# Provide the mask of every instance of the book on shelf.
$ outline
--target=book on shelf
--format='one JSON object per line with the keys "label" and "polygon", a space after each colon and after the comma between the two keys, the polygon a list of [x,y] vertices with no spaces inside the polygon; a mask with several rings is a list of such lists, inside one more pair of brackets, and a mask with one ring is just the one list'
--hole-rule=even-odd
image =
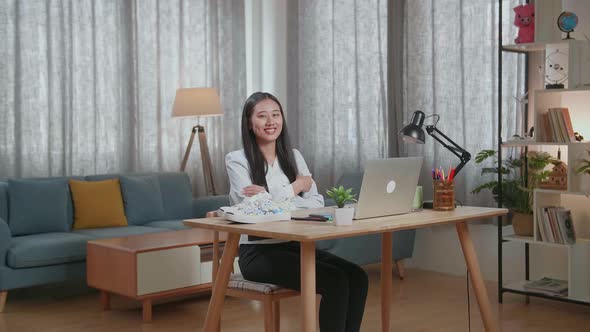
{"label": "book on shelf", "polygon": [[571,210],[561,207],[539,207],[537,210],[537,221],[539,240],[543,242],[573,245],[576,241],[575,230]]}
{"label": "book on shelf", "polygon": [[564,280],[557,279],[545,277],[541,278],[543,279],[533,281],[529,281],[524,284],[524,287],[526,290],[545,293],[551,295],[564,296],[568,296],[568,282]]}
{"label": "book on shelf", "polygon": [[560,109],[562,113],[562,118],[565,123],[566,128],[566,137],[568,137],[570,142],[572,143],[576,142],[575,135],[575,131],[574,131],[572,122],[568,108],[560,108]]}
{"label": "book on shelf", "polygon": [[540,137],[540,141],[563,143],[571,143],[576,142],[570,114],[568,108],[559,107],[561,108],[552,108],[548,109],[548,112],[540,115],[540,123],[542,130]]}

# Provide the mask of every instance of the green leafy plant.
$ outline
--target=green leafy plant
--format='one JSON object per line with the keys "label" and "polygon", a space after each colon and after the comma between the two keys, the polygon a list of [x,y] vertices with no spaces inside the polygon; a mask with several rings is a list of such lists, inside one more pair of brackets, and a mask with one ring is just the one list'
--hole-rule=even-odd
{"label": "green leafy plant", "polygon": [[[579,159],[578,162],[578,168],[576,169],[576,173],[580,175],[583,174],[585,174],[590,175],[590,159]],[[590,158],[590,150],[587,150],[587,152]]]}
{"label": "green leafy plant", "polygon": [[[484,183],[473,189],[472,194],[477,194],[484,190],[490,190],[496,202],[499,200],[499,184],[497,180],[497,174],[501,172],[502,176],[502,206],[516,212],[528,214],[532,214],[533,196],[534,189],[538,187],[540,183],[549,177],[550,171],[544,168],[550,164],[557,164],[561,162],[545,152],[530,151],[526,157],[526,159],[524,154],[517,158],[510,157],[503,161],[502,165],[498,165],[497,152],[493,150],[483,150],[477,154],[475,160],[477,165],[490,158],[494,158],[494,167],[483,167],[480,174],[484,177],[495,173],[495,179]],[[527,168],[528,177],[524,177],[525,163]]]}
{"label": "green leafy plant", "polygon": [[356,194],[352,194],[352,192],[353,188],[345,189],[342,185],[338,187],[334,187],[326,191],[326,193],[330,198],[334,199],[335,203],[337,204],[338,208],[343,208],[345,203],[348,202],[354,202],[358,201],[355,198]]}

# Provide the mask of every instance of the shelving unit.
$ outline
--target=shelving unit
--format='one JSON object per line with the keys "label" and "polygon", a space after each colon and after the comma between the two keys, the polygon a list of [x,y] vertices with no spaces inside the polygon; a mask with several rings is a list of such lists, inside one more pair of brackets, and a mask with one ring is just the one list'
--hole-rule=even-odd
{"label": "shelving unit", "polygon": [[[568,166],[567,190],[535,189],[533,201],[533,236],[521,236],[503,233],[502,220],[498,221],[498,276],[499,302],[501,303],[505,292],[526,295],[550,299],[586,305],[590,305],[590,196],[580,192],[581,177],[575,173],[576,161],[583,156],[587,156],[586,151],[590,149],[590,80],[590,42],[585,40],[559,40],[561,33],[555,27],[556,18],[563,10],[561,1],[545,0],[537,0],[535,18],[535,34],[536,42],[527,44],[504,45],[499,48],[499,69],[498,118],[501,123],[502,115],[502,56],[504,52],[524,54],[528,66],[530,55],[539,53],[544,55],[556,49],[566,50],[568,55],[567,60],[568,81],[564,89],[536,90],[529,86],[528,79],[536,73],[527,70],[527,88],[530,92],[529,100],[533,106],[525,116],[532,115],[532,124],[535,129],[535,139],[503,141],[501,124],[498,131],[498,140],[499,162],[502,162],[502,149],[511,148],[519,149],[526,154],[529,150],[540,150],[556,155],[559,148],[563,160]],[[567,257],[565,261],[552,262],[561,267],[558,278],[568,280],[568,296],[564,297],[529,291],[524,286],[530,278],[531,263],[530,246],[540,251],[554,253]],[[576,234],[576,243],[571,245],[545,242],[541,241],[537,220],[537,208],[549,206],[562,206],[571,210]],[[575,130],[585,137],[585,141],[572,143],[554,142],[546,142],[536,129],[544,127],[540,124],[541,115],[556,107],[567,107]],[[503,246],[507,243],[523,243],[525,248],[525,275],[523,279],[507,282],[503,281]],[[545,264],[549,265],[550,258],[547,262],[533,258],[534,263],[541,267],[533,265],[536,271],[534,279],[538,279],[544,276],[555,277],[552,273],[545,274]],[[502,42],[502,1],[499,1],[499,37]],[[500,174],[497,181],[503,181]],[[525,123],[530,122],[525,118]]]}
{"label": "shelving unit", "polygon": [[506,45],[502,46],[502,51],[508,52],[521,53],[544,51],[547,48],[560,48],[569,47],[569,43],[579,42],[575,40],[568,41],[564,40],[565,41],[558,41],[551,43],[540,42],[530,43],[516,44]]}

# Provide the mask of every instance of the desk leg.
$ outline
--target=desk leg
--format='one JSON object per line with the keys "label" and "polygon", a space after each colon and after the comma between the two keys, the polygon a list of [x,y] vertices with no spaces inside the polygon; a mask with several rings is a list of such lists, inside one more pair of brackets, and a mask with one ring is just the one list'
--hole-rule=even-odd
{"label": "desk leg", "polygon": [[494,332],[499,330],[497,323],[492,313],[487,292],[481,273],[477,258],[466,222],[465,221],[456,223],[456,228],[463,252],[469,273],[470,273],[473,286],[486,331]]}
{"label": "desk leg", "polygon": [[381,275],[381,309],[382,331],[386,332],[390,332],[390,312],[391,304],[392,282],[392,232],[386,232],[382,234],[382,242]]}
{"label": "desk leg", "polygon": [[228,238],[223,253],[220,267],[214,282],[212,293],[204,325],[204,332],[212,332],[217,331],[218,325],[230,275],[238,248],[239,239],[240,235],[235,233],[229,233]]}
{"label": "desk leg", "polygon": [[300,253],[301,251],[301,300],[302,322],[302,330],[305,332],[316,332],[316,272],[315,267],[316,263],[315,248],[315,242],[301,242]]}

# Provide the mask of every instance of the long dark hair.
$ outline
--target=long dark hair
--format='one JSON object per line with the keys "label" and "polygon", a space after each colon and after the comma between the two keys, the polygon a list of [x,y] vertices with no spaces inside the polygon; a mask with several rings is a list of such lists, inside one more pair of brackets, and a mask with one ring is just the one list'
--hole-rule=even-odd
{"label": "long dark hair", "polygon": [[276,154],[281,168],[292,184],[295,180],[298,173],[298,169],[290,142],[283,110],[281,105],[277,98],[270,93],[262,92],[255,92],[246,100],[243,108],[242,119],[242,141],[245,155],[249,165],[252,183],[263,187],[268,191],[268,186],[265,177],[268,169],[268,165],[259,147],[254,133],[251,127],[250,122],[255,106],[260,102],[266,99],[270,99],[278,104],[283,121],[282,130],[276,141]]}

